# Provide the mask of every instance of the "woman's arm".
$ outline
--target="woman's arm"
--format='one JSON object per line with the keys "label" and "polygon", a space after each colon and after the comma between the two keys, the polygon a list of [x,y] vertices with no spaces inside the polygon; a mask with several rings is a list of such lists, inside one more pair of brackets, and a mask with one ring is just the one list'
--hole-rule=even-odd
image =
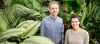
{"label": "woman's arm", "polygon": [[66,30],[65,39],[64,44],[68,44],[68,32]]}
{"label": "woman's arm", "polygon": [[89,44],[89,36],[88,32],[85,33],[84,44]]}

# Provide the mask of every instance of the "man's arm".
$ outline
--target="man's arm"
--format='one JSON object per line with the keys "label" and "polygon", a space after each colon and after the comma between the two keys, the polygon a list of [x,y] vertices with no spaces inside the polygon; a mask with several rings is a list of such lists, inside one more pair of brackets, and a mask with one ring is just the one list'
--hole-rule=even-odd
{"label": "man's arm", "polygon": [[45,24],[43,20],[42,21],[40,29],[40,32],[41,36],[45,36]]}
{"label": "man's arm", "polygon": [[62,31],[62,44],[64,43],[64,27],[63,20],[61,20],[62,22],[62,29],[61,27]]}

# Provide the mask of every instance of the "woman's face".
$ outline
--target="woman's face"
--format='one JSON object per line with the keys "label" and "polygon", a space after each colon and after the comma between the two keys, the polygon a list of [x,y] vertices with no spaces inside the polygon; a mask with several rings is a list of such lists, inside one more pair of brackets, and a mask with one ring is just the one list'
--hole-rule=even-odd
{"label": "woman's face", "polygon": [[78,18],[72,18],[71,21],[72,28],[76,29],[80,27],[79,26],[80,23]]}

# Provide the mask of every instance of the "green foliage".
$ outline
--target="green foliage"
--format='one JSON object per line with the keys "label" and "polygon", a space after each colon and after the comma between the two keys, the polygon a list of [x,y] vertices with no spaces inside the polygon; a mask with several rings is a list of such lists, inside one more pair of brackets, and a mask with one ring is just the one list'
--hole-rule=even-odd
{"label": "green foliage", "polygon": [[5,31],[6,31],[9,26],[8,27],[9,23],[6,17],[4,16],[2,11],[0,11],[0,34]]}
{"label": "green foliage", "polygon": [[6,40],[11,37],[13,36],[17,36],[21,35],[24,31],[24,29],[10,29],[4,32],[0,35],[0,41],[2,41]]}
{"label": "green foliage", "polygon": [[28,14],[32,13],[32,10],[26,7],[19,4],[16,4],[14,5],[10,8],[4,10],[8,12],[5,12],[5,16],[7,17],[10,22],[11,25],[9,26],[14,27],[17,25],[19,25],[17,24],[22,21],[19,21],[22,19],[23,22],[23,20],[27,20],[22,18],[22,17],[24,16],[28,16]]}
{"label": "green foliage", "polygon": [[27,21],[22,22],[16,27],[19,28],[24,28],[25,30],[25,32],[20,36],[25,38],[33,35],[40,29],[38,29],[41,23],[40,21],[35,21],[29,20]]}
{"label": "green foliage", "polygon": [[16,42],[16,44],[20,43],[21,42],[25,39],[27,39],[27,37],[35,35],[36,33],[39,29],[41,22],[40,20],[46,16],[45,12],[44,14],[45,10],[44,12],[45,9],[42,9],[40,3],[39,3],[35,0],[3,0],[4,4],[4,9],[2,10],[0,10],[0,22],[1,20],[0,27],[0,43],[3,44],[15,44],[12,42]]}
{"label": "green foliage", "polygon": [[[65,16],[70,16],[72,14],[79,14],[81,17],[81,24],[80,25],[89,32],[90,38],[90,44],[97,44],[95,43],[100,42],[100,33],[99,35],[100,31],[99,33],[100,29],[100,3],[99,2],[100,0],[77,0],[77,2],[76,2],[77,4],[75,4],[75,5],[76,6],[72,6],[70,5],[74,5],[74,4],[71,4],[75,2],[75,0],[64,0],[65,4],[66,2],[67,7],[66,8],[68,13],[66,13],[67,15]],[[69,26],[68,22],[69,22],[70,21],[65,21],[67,22],[66,24],[68,28]],[[75,9],[77,10],[79,8],[81,9],[75,12]],[[76,5],[78,4],[80,7],[76,7],[78,6]],[[70,17],[66,18],[68,20],[70,20],[68,18]],[[73,7],[74,9],[74,10],[72,9]],[[62,18],[64,18],[63,16]],[[68,10],[69,9],[71,10]],[[74,12],[73,13],[73,11],[74,11]]]}
{"label": "green foliage", "polygon": [[31,37],[26,39],[21,43],[19,44],[56,44],[54,42],[49,39],[45,37],[39,36],[31,36]]}
{"label": "green foliage", "polygon": [[79,3],[79,0],[64,0],[64,1],[66,4],[68,13],[71,13],[73,10],[76,14],[77,13],[81,10],[81,7]]}
{"label": "green foliage", "polygon": [[4,42],[0,42],[0,44],[17,44],[13,42],[3,41]]}
{"label": "green foliage", "polygon": [[[4,9],[1,10],[0,8],[0,44],[20,44],[18,43],[22,44],[26,43],[30,44],[33,43],[37,44],[35,43],[40,44],[38,43],[45,44],[50,44],[48,43],[55,44],[52,41],[47,39],[48,38],[38,36],[34,36],[37,32],[39,30],[40,22],[41,24],[41,19],[42,19],[47,16],[48,12],[47,4],[49,4],[45,2],[47,2],[54,1],[52,0],[4,0],[1,2],[4,2]],[[81,23],[82,27],[83,27],[89,32],[90,36],[90,44],[96,44],[96,42],[100,42],[100,33],[99,35],[100,31],[100,11],[99,13],[100,9],[100,0],[60,0],[60,2],[59,0],[60,4],[64,4],[65,3],[66,8],[62,8],[64,7],[61,5],[60,6],[60,12],[59,16],[63,18],[65,27],[65,29],[67,29],[71,26],[69,25],[70,23],[69,21],[71,14],[79,14],[81,17]],[[29,37],[32,36],[34,37]]]}

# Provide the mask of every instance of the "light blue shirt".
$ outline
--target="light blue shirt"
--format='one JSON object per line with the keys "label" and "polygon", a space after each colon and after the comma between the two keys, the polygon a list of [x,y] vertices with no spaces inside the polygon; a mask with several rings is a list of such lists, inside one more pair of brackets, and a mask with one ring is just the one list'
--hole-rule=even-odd
{"label": "light blue shirt", "polygon": [[50,39],[56,43],[57,44],[61,44],[63,40],[64,36],[63,33],[64,35],[63,23],[62,19],[59,17],[58,17],[54,19],[50,16],[48,16],[42,20],[41,28],[40,33],[41,31],[41,36],[44,36]]}

